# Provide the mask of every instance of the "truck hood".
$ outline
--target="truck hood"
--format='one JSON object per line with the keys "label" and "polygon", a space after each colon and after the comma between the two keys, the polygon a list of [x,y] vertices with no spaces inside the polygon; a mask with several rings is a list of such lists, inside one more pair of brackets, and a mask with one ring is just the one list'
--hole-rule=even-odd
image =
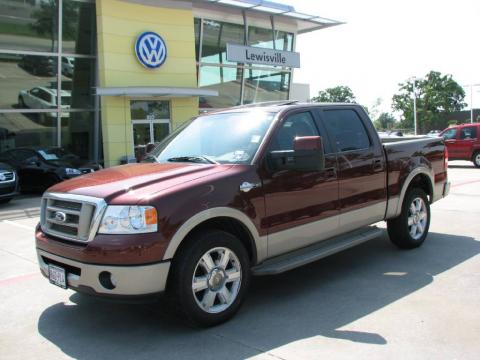
{"label": "truck hood", "polygon": [[[102,170],[59,183],[48,189],[48,192],[63,193],[68,193],[96,197],[105,199],[109,203],[115,203],[118,201],[122,201],[126,203],[138,202],[153,195],[151,192],[151,185],[155,184],[155,193],[166,190],[167,189],[203,177],[215,174],[229,169],[232,165],[197,164],[187,163],[142,163],[118,166]],[[148,187],[148,192],[141,190]]]}

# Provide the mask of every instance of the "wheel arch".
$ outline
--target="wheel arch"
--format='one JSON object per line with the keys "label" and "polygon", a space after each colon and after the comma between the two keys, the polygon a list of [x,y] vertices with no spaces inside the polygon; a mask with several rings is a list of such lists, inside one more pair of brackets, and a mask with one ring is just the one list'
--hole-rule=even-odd
{"label": "wheel arch", "polygon": [[266,254],[266,237],[260,237],[256,228],[252,221],[243,213],[238,210],[226,207],[220,207],[205,210],[197,214],[184,223],[177,231],[170,242],[163,257],[164,260],[168,260],[173,259],[175,255],[181,248],[187,244],[186,240],[192,234],[207,228],[223,230],[236,236],[242,241],[248,252],[253,265],[265,258]]}
{"label": "wheel arch", "polygon": [[[425,191],[429,199],[429,202],[432,203],[435,197],[434,190],[434,178],[433,171],[426,167],[420,167],[413,170],[406,179],[402,187],[402,189],[396,205],[396,209],[392,217],[396,217],[400,215],[405,197],[409,189],[416,187],[420,188]],[[392,201],[391,199],[388,201]]]}

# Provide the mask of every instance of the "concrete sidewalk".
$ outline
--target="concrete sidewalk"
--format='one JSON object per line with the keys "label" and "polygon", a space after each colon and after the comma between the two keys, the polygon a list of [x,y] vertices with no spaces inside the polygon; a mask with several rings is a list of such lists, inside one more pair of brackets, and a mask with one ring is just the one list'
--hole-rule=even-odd
{"label": "concrete sidewalk", "polygon": [[11,220],[16,219],[38,217],[40,214],[40,208],[41,194],[29,194],[27,195],[20,195],[16,197],[6,204],[0,204],[0,221],[5,220]]}

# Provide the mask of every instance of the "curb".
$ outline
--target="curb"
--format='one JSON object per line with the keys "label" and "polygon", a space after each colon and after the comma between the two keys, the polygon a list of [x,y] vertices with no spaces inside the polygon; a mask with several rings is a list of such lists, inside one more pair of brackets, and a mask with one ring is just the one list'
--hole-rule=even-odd
{"label": "curb", "polygon": [[40,207],[35,207],[31,208],[28,208],[19,210],[15,210],[7,212],[1,213],[0,211],[0,221],[7,220],[11,220],[25,218],[32,218],[40,216]]}

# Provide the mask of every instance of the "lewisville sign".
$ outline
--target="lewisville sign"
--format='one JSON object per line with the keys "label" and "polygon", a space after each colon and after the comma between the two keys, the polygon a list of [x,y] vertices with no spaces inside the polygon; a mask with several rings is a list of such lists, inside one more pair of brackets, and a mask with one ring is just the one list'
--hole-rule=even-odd
{"label": "lewisville sign", "polygon": [[227,44],[227,52],[226,56],[228,61],[255,64],[261,64],[275,66],[299,68],[300,66],[300,54],[296,52],[283,51],[233,44]]}

